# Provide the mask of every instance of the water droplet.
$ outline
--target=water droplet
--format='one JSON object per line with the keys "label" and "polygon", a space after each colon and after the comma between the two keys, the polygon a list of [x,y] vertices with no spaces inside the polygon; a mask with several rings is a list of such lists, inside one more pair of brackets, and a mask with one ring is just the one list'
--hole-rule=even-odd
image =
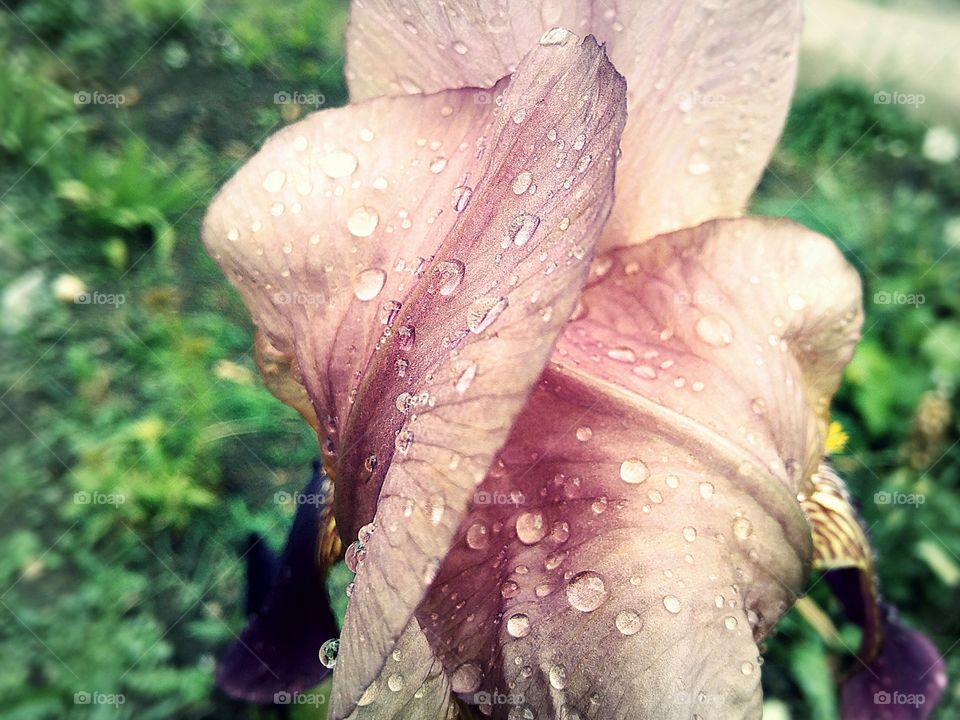
{"label": "water droplet", "polygon": [[486,548],[489,543],[489,532],[487,527],[480,523],[475,523],[469,527],[466,536],[467,545],[472,549],[479,550]]}
{"label": "water droplet", "polygon": [[374,208],[367,206],[358,206],[350,215],[347,220],[347,226],[348,230],[353,236],[361,238],[370,236],[376,228],[379,222],[379,216],[377,212]]}
{"label": "water droplet", "polygon": [[699,488],[700,496],[704,499],[708,499],[712,497],[715,491],[714,485],[709,482],[701,482]]}
{"label": "water droplet", "polygon": [[618,631],[627,636],[633,635],[641,630],[643,624],[640,614],[633,610],[624,610],[618,614],[615,620],[615,625]]}
{"label": "water droplet", "polygon": [[458,393],[462,394],[466,392],[472,383],[476,375],[478,367],[476,363],[472,363],[462,372],[457,381],[455,387]]}
{"label": "water droplet", "polygon": [[320,168],[324,174],[333,179],[348,177],[354,173],[358,165],[357,158],[350,152],[343,150],[334,150],[323,157],[320,161]]}
{"label": "water droplet", "polygon": [[519,585],[514,581],[505,581],[500,587],[501,596],[505,599],[509,599],[517,596],[520,591]]}
{"label": "water droplet", "polygon": [[666,475],[665,484],[669,487],[673,489],[677,488],[679,485],[679,480],[678,476],[674,474]]}
{"label": "water droplet", "polygon": [[683,529],[682,533],[684,538],[688,542],[694,542],[697,537],[697,532],[695,528],[691,526],[688,526]]}
{"label": "water droplet", "polygon": [[727,616],[724,620],[724,625],[726,629],[730,630],[734,630],[737,626],[738,622],[736,618],[732,616]]}
{"label": "water droplet", "polygon": [[666,595],[662,601],[665,609],[672,614],[676,614],[680,612],[681,608],[680,600],[676,597],[671,595]]}
{"label": "water droplet", "polygon": [[598,573],[591,571],[584,571],[577,574],[569,581],[566,592],[569,604],[574,608],[583,612],[591,612],[600,607],[606,600],[609,594],[602,578]]}
{"label": "water droplet", "polygon": [[458,212],[462,212],[468,205],[472,196],[473,190],[469,186],[463,185],[454,189],[453,197],[454,201],[454,209]]}
{"label": "water droplet", "polygon": [[758,397],[751,400],[751,408],[753,412],[757,415],[762,415],[767,411],[767,407],[766,403],[763,398]]}
{"label": "water droplet", "polygon": [[592,161],[592,155],[586,154],[580,158],[576,166],[576,171],[582,173],[588,168]]}
{"label": "water droplet", "polygon": [[552,687],[558,690],[563,690],[567,684],[567,673],[564,667],[560,665],[556,665],[551,667],[548,673],[549,681]]}
{"label": "water droplet", "polygon": [[591,428],[587,426],[582,426],[576,429],[576,437],[578,441],[584,442],[588,441],[593,437],[593,432]]}
{"label": "water droplet", "polygon": [[481,333],[493,323],[502,313],[508,305],[508,300],[504,297],[499,299],[491,296],[485,296],[478,299],[473,303],[468,311],[468,326],[470,331],[476,334]]}
{"label": "water droplet", "polygon": [[526,512],[521,514],[517,517],[515,526],[518,538],[521,542],[527,545],[535,544],[545,537],[547,530],[545,521],[543,515],[538,512]]}
{"label": "water droplet", "polygon": [[441,157],[436,159],[430,164],[429,168],[432,173],[436,174],[441,172],[446,168],[447,162],[446,158]]}
{"label": "water droplet", "polygon": [[708,173],[711,168],[708,159],[701,152],[694,152],[691,156],[688,165],[688,172],[693,175],[702,175]]}
{"label": "water droplet", "polygon": [[629,484],[638,484],[644,482],[649,477],[650,473],[648,468],[642,460],[634,458],[623,461],[620,467],[620,478],[625,482]]}
{"label": "water droplet", "polygon": [[265,190],[272,193],[280,192],[286,181],[286,175],[283,171],[275,170],[266,175],[263,181],[262,185]]}
{"label": "water droplet", "polygon": [[528,171],[521,171],[515,178],[512,185],[513,192],[518,195],[522,194],[528,190],[532,182],[532,174]]}
{"label": "water droplet", "polygon": [[530,618],[525,614],[519,613],[511,616],[507,621],[507,631],[513,638],[522,638],[527,636],[530,631]]}
{"label": "water droplet", "polygon": [[319,651],[319,659],[322,665],[327,668],[334,668],[337,662],[339,650],[340,642],[339,638],[333,638],[324,642]]}
{"label": "water droplet", "polygon": [[509,237],[511,238],[515,245],[519,247],[524,245],[532,238],[540,223],[540,217],[526,213],[520,213],[511,223],[508,230]]}
{"label": "water droplet", "polygon": [[436,267],[435,272],[435,281],[434,285],[442,296],[449,296],[458,288],[462,281],[465,273],[465,265],[461,260],[441,261]]}
{"label": "water droplet", "polygon": [[697,322],[695,328],[696,333],[702,341],[714,347],[722,347],[731,344],[733,340],[733,331],[728,322],[719,316],[714,314],[708,314],[701,317]]}
{"label": "water droplet", "polygon": [[545,32],[539,40],[539,44],[543,46],[551,46],[556,45],[565,46],[572,40],[578,38],[575,34],[564,28],[556,27]]}
{"label": "water droplet", "polygon": [[366,555],[366,549],[364,544],[354,540],[348,547],[345,553],[344,559],[346,566],[351,572],[356,573],[361,565]]}
{"label": "water droplet", "polygon": [[753,663],[748,661],[744,661],[740,667],[741,673],[744,675],[750,675],[753,671],[754,667]]}
{"label": "water droplet", "polygon": [[802,310],[806,307],[807,303],[804,297],[795,293],[789,295],[787,299],[788,306],[794,311],[798,311]]}
{"label": "water droplet", "polygon": [[398,673],[391,674],[387,681],[387,685],[390,690],[394,692],[398,692],[404,688],[404,679],[402,675]]}
{"label": "water droplet", "polygon": [[736,537],[741,540],[745,540],[750,537],[753,531],[752,523],[746,517],[736,517],[733,522],[733,532]]}
{"label": "water droplet", "polygon": [[634,363],[637,359],[636,355],[632,349],[625,347],[618,347],[616,348],[612,348],[607,351],[607,356],[616,361],[627,363]]}
{"label": "water droplet", "polygon": [[452,43],[452,47],[457,54],[464,55],[468,52],[468,47],[463,41],[457,40]]}
{"label": "water droplet", "polygon": [[480,686],[482,678],[482,672],[479,666],[475,663],[468,662],[461,665],[455,669],[451,677],[451,689],[456,693],[471,693],[476,691]]}
{"label": "water droplet", "polygon": [[[404,325],[397,328],[396,335],[400,348],[408,351],[414,347],[416,334],[414,326]],[[403,368],[405,372],[408,363],[404,361]]]}
{"label": "water droplet", "polygon": [[354,280],[354,293],[357,298],[362,301],[368,301],[376,297],[381,291],[384,285],[386,278],[386,273],[381,269],[375,268],[371,268],[363,271],[356,276]]}

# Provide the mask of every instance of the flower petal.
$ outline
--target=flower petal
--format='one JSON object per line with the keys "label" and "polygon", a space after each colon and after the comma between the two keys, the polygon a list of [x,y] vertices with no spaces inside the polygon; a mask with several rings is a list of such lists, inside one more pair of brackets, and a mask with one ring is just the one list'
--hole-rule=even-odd
{"label": "flower petal", "polygon": [[380,676],[366,688],[349,720],[408,720],[412,718],[422,718],[426,720],[446,720],[459,716],[450,714],[457,701],[451,696],[448,678],[441,664],[436,658],[415,617],[410,622],[398,641]]}
{"label": "flower petal", "polygon": [[[757,645],[802,590],[811,557],[810,531],[795,495],[816,464],[822,446],[815,409],[822,390],[833,386],[858,334],[860,293],[857,277],[830,241],[789,223],[757,220],[714,222],[601,257],[595,266],[601,273],[584,293],[582,308],[565,330],[553,358],[482,486],[417,616],[462,699],[499,697],[549,716],[632,718],[759,717],[761,701]],[[498,717],[515,708],[494,707]]]}
{"label": "flower petal", "polygon": [[829,464],[823,463],[813,478],[812,489],[802,497],[802,505],[813,529],[814,569],[826,571],[828,581],[849,619],[862,626],[862,639],[857,653],[858,663],[841,687],[842,720],[923,720],[932,712],[946,688],[945,664],[936,647],[922,633],[909,629],[901,623],[894,608],[880,599],[870,545],[859,517],[852,504],[844,482]]}
{"label": "flower petal", "polygon": [[660,233],[743,212],[782,130],[794,84],[801,23],[800,2],[759,0],[724,3],[665,0],[640,3],[576,0],[546,0],[503,7],[498,3],[474,0],[452,3],[387,0],[353,0],[347,36],[347,78],[353,99],[478,85],[487,87],[513,68],[529,45],[557,25],[592,33],[606,43],[611,60],[627,79],[629,120],[623,140],[624,155],[617,189],[618,201],[604,237],[605,248],[643,241]]}
{"label": "flower petal", "polygon": [[[347,611],[332,701],[333,716],[348,715],[404,630],[429,580],[427,573],[444,555],[473,487],[481,481],[550,353],[556,335],[574,307],[600,230],[611,208],[615,154],[625,118],[625,86],[592,37],[579,44],[569,32],[558,43],[537,46],[512,77],[496,86],[497,104],[482,104],[488,91],[462,90],[430,96],[383,99],[317,114],[277,134],[220,193],[204,222],[204,242],[239,290],[272,350],[299,373],[322,425],[326,467],[337,481],[336,514],[341,536],[351,538],[376,515],[379,527]],[[561,155],[549,143],[555,134],[577,150]]]}
{"label": "flower petal", "polygon": [[283,552],[276,567],[262,541],[246,548],[250,572],[247,604],[250,617],[240,636],[227,648],[217,668],[216,684],[231,697],[264,704],[274,703],[276,694],[298,693],[317,684],[329,672],[318,660],[318,651],[323,642],[337,634],[337,624],[327,600],[325,581],[326,569],[318,565],[318,550],[323,522],[324,499],[327,495],[326,480],[317,468],[312,479],[298,496],[296,514]]}

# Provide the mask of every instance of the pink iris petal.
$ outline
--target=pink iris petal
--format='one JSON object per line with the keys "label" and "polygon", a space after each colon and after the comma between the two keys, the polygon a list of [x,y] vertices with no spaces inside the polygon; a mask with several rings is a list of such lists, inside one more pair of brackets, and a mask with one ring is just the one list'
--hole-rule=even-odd
{"label": "pink iris petal", "polygon": [[623,138],[624,155],[617,186],[618,200],[602,241],[603,248],[640,242],[660,233],[743,212],[779,137],[793,91],[801,22],[799,1],[746,0],[735,2],[568,0],[540,0],[506,5],[485,0],[442,3],[431,0],[353,0],[347,40],[347,78],[353,99],[490,84],[514,68],[532,42],[554,26],[565,26],[579,33],[592,33],[607,44],[610,59],[627,80],[629,120]]}
{"label": "pink iris petal", "polygon": [[[221,191],[204,221],[204,242],[240,292],[261,332],[260,360],[304,385],[315,412],[302,407],[302,395],[284,379],[270,384],[320,426],[327,470],[336,482],[336,516],[341,535],[348,543],[375,514],[379,530],[369,546],[344,623],[332,708],[334,718],[349,714],[383,667],[447,549],[475,486],[481,482],[548,358],[558,332],[574,308],[601,228],[611,208],[615,157],[625,118],[625,85],[595,41],[558,30],[543,39],[510,77],[491,90],[458,90],[420,97],[385,98],[317,114],[278,133]],[[554,138],[566,139],[567,152],[558,151]]]}
{"label": "pink iris petal", "polygon": [[558,717],[685,718],[705,710],[705,717],[760,717],[759,643],[802,590],[811,560],[810,529],[795,497],[823,447],[817,419],[821,399],[833,389],[858,337],[861,320],[859,279],[831,242],[791,223],[755,219],[713,222],[600,257],[598,278],[592,282],[495,465],[480,488],[417,618],[450,676],[452,689],[471,702],[498,694],[512,696],[518,708],[495,708],[495,716],[529,708]]}

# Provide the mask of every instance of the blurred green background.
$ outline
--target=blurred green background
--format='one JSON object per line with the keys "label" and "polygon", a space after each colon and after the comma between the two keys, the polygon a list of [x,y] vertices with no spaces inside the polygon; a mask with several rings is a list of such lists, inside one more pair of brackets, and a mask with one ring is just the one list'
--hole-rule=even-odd
{"label": "blurred green background", "polygon": [[[5,718],[187,718],[274,717],[274,709],[254,710],[228,701],[211,690],[215,657],[242,627],[244,582],[237,549],[251,529],[280,545],[294,510],[274,498],[305,483],[317,443],[302,420],[263,389],[251,361],[252,328],[238,298],[200,247],[197,224],[214,191],[272,131],[314,109],[345,103],[341,52],[346,9],[339,1],[29,0],[0,5],[0,508],[0,713]],[[956,130],[895,103],[876,103],[872,89],[842,79],[798,92],[783,141],[755,199],[754,212],[789,216],[835,239],[864,277],[866,331],[838,398],[836,415],[852,438],[837,463],[860,499],[878,554],[884,593],[946,653],[950,676],[960,678],[960,501],[960,451],[955,403],[960,367],[960,182]],[[769,718],[836,718],[832,677],[856,642],[854,629],[839,625],[837,638],[824,639],[794,612],[768,642],[764,678]],[[919,494],[923,505],[892,505],[873,501],[881,490]],[[960,698],[952,685],[936,718],[960,717]],[[122,693],[123,705],[84,704],[82,693]],[[819,585],[811,595],[837,619],[836,609]],[[323,715],[318,709],[298,708],[300,716]]]}

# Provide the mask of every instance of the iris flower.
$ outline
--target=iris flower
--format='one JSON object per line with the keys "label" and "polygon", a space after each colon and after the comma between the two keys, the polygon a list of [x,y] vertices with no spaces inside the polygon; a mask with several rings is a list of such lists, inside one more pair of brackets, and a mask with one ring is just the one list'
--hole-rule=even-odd
{"label": "iris flower", "polygon": [[[325,565],[344,552],[356,576],[339,639],[329,717],[449,719],[468,706],[496,718],[759,718],[761,711],[760,644],[808,586],[811,569],[827,570],[852,618],[865,625],[858,665],[842,691],[845,718],[926,717],[946,683],[934,646],[879,603],[869,546],[839,477],[825,461],[830,402],[861,331],[861,281],[831,241],[786,220],[741,217],[782,128],[794,84],[800,17],[797,1],[669,2],[355,0],[347,37],[348,106],[316,113],[274,135],[217,195],[203,224],[203,242],[242,296],[257,327],[257,359],[269,388],[315,427],[335,500],[313,549]],[[274,595],[302,594],[255,615],[239,650],[221,668],[221,685],[249,698],[267,700],[276,690],[299,691],[324,673],[317,654],[326,597],[316,589],[312,630],[290,634],[311,584],[288,584]],[[275,659],[313,656],[308,672]],[[920,703],[883,702],[895,693],[921,695]],[[290,572],[322,573],[314,556]],[[333,665],[333,644],[320,653]]]}

